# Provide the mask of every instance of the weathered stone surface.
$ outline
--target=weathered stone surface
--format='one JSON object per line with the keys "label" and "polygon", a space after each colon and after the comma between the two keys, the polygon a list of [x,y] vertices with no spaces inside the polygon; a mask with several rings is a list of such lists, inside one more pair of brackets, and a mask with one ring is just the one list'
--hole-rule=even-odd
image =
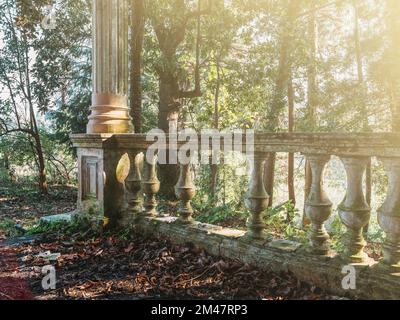
{"label": "weathered stone surface", "polygon": [[[326,154],[346,156],[369,156],[392,157],[400,157],[400,134],[394,133],[353,133],[349,134],[327,133],[260,133],[256,132],[254,136],[254,148],[255,152],[267,153],[272,152],[297,152],[307,154]],[[154,143],[151,141],[146,141],[146,135],[140,134],[75,134],[71,136],[75,147],[94,147],[95,144],[98,148],[106,147],[109,148],[114,148],[118,147],[128,149],[145,149]],[[194,143],[199,147],[201,143],[200,135],[197,140],[192,138],[189,144]],[[221,150],[225,149],[223,137],[227,135],[221,133]],[[169,139],[167,134],[165,147],[168,147]],[[244,135],[243,140],[244,146],[246,143],[246,139]],[[183,144],[187,142],[178,142],[178,145]],[[233,135],[228,141],[233,141]],[[230,148],[232,151],[232,144]]]}
{"label": "weathered stone surface", "polygon": [[266,243],[242,241],[240,237],[241,231],[233,229],[217,227],[196,222],[189,225],[182,225],[173,223],[176,218],[166,217],[161,218],[153,217],[147,217],[140,220],[136,225],[137,230],[145,234],[160,236],[167,238],[174,242],[184,244],[191,243],[206,250],[211,254],[237,259],[263,269],[278,272],[291,272],[302,281],[306,281],[338,295],[369,299],[400,299],[400,274],[392,274],[381,268],[375,263],[369,266],[357,264],[352,265],[356,268],[356,290],[343,290],[342,281],[345,275],[341,273],[343,268],[348,263],[337,256],[318,256],[308,253],[298,244],[282,245],[274,245],[278,243],[283,244],[287,242]]}
{"label": "weathered stone surface", "polygon": [[21,245],[33,243],[36,240],[41,238],[43,236],[40,234],[33,234],[35,235],[30,235],[12,238],[10,238],[4,241],[3,244],[7,246],[19,246]]}
{"label": "weathered stone surface", "polygon": [[281,239],[277,240],[272,240],[268,245],[269,247],[278,249],[289,252],[294,252],[301,247],[301,244],[293,241]]}
{"label": "weathered stone surface", "polygon": [[62,222],[70,222],[72,218],[72,213],[65,213],[63,214],[59,214],[55,215],[47,216],[41,218],[40,221],[47,223]]}

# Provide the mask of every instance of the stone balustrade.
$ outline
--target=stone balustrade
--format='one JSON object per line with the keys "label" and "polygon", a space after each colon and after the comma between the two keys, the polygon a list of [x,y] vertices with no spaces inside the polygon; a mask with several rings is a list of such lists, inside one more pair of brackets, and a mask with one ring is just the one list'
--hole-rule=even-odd
{"label": "stone balustrade", "polygon": [[[250,166],[249,186],[244,202],[250,213],[246,224],[248,232],[230,231],[239,243],[253,243],[258,246],[269,241],[268,230],[265,226],[263,216],[268,205],[269,196],[263,186],[264,163],[271,152],[295,152],[303,154],[309,161],[312,172],[312,183],[310,193],[305,203],[305,211],[311,223],[309,235],[310,246],[301,254],[315,256],[311,259],[339,259],[340,263],[366,267],[388,274],[400,273],[400,136],[395,134],[272,134],[256,133],[249,148],[250,142],[244,134],[242,142],[247,146],[241,151],[247,154]],[[141,224],[144,219],[162,219],[157,211],[157,194],[160,188],[160,182],[157,177],[157,156],[146,160],[146,151],[153,142],[147,141],[145,135],[131,134],[104,135],[98,134],[72,135],[74,146],[78,148],[80,172],[79,182],[81,186],[79,200],[80,208],[85,208],[85,190],[98,190],[97,198],[99,207],[104,208],[104,213],[110,220],[110,226],[122,226],[128,223]],[[389,184],[385,201],[378,211],[378,221],[387,238],[382,246],[383,258],[379,263],[368,257],[364,250],[366,242],[363,236],[363,229],[369,222],[371,210],[365,199],[362,182],[367,163],[372,156],[383,162],[388,178]],[[342,240],[344,251],[338,255],[332,251],[329,236],[324,225],[333,212],[333,205],[324,189],[324,170],[332,156],[337,156],[341,159],[347,175],[347,186],[344,198],[337,208],[341,220],[346,230]],[[180,174],[175,190],[180,203],[178,210],[179,218],[173,221],[182,228],[193,228],[194,225],[202,227],[193,218],[193,210],[190,203],[195,194],[195,187],[192,175],[192,167],[190,163],[181,163]],[[129,155],[130,169],[123,179],[116,177],[118,161],[125,152]],[[222,152],[226,149],[226,140],[221,135],[220,148]],[[200,146],[200,140],[191,142],[193,148]],[[161,147],[168,148],[169,136]],[[96,171],[91,170],[92,163],[96,163]],[[177,143],[178,148],[186,141]],[[209,227],[214,233],[216,227]]]}
{"label": "stone balustrade", "polygon": [[[179,218],[162,217],[157,210],[157,194],[160,189],[160,182],[157,176],[157,163],[163,157],[146,154],[153,141],[147,141],[145,135],[134,134],[128,104],[128,73],[129,13],[127,0],[95,0],[93,4],[93,51],[93,90],[91,110],[86,134],[72,135],[72,141],[77,148],[79,189],[77,213],[95,209],[104,213],[109,228],[119,228],[131,224],[141,232],[158,233],[174,241],[184,243],[191,242],[215,254],[240,259],[253,264],[278,271],[290,271],[302,279],[343,295],[341,266],[350,264],[359,269],[357,275],[357,287],[353,294],[369,297],[388,298],[400,298],[400,134],[348,134],[258,133],[250,135],[211,134],[213,156],[220,151],[225,152],[236,146],[246,146],[239,150],[247,155],[250,169],[249,184],[244,202],[248,210],[247,231],[223,228],[195,222],[191,201],[195,194],[191,162],[180,162],[180,175],[174,191],[180,202],[178,209]],[[310,248],[289,242],[271,240],[263,218],[269,198],[263,183],[264,165],[269,156],[276,152],[302,153],[309,161],[312,173],[312,184],[309,196],[305,203],[305,211],[311,223],[309,235]],[[366,243],[362,231],[369,221],[371,212],[363,192],[362,181],[366,166],[371,157],[377,157],[384,165],[389,181],[386,199],[378,211],[378,222],[387,237],[382,247],[383,259],[378,262],[368,258],[364,250]],[[343,163],[347,177],[347,186],[344,198],[337,209],[346,231],[342,239],[344,251],[339,254],[333,252],[325,225],[334,208],[323,187],[324,169],[332,156],[338,156]],[[185,144],[187,150],[198,150],[199,146],[211,145],[192,135],[188,142],[180,142],[177,136],[170,135],[158,141],[158,150],[164,150],[170,146],[178,148]],[[174,155],[176,150],[169,153]]]}

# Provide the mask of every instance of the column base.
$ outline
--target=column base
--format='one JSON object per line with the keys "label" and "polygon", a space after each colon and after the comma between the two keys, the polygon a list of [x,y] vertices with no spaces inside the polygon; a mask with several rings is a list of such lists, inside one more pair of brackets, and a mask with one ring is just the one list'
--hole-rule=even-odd
{"label": "column base", "polygon": [[127,105],[127,98],[126,96],[111,94],[93,94],[92,101],[93,106],[90,108],[91,112],[87,128],[87,133],[92,134],[102,134],[111,133],[115,134],[120,133],[133,133],[134,129],[132,124],[132,120],[129,114],[129,108]]}

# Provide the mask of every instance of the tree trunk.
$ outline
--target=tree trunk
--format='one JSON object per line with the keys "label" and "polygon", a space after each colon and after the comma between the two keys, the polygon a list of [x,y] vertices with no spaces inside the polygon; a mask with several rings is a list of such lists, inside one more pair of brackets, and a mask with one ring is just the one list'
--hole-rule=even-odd
{"label": "tree trunk", "polygon": [[[215,89],[214,100],[214,125],[214,129],[218,130],[219,128],[219,105],[220,83],[220,67],[219,58],[218,56],[216,60],[217,76],[217,80]],[[211,164],[210,168],[211,170],[211,177],[210,192],[213,199],[217,198],[216,197],[216,193],[218,176],[218,165],[216,164]]]}
{"label": "tree trunk", "polygon": [[[288,153],[288,191],[289,199],[293,207],[295,206],[296,202],[295,196],[294,181],[294,153]],[[288,113],[288,132],[292,134],[294,127],[294,115],[293,117],[294,109],[294,92],[292,79],[291,75],[289,79],[288,90],[288,104],[289,108]],[[287,217],[287,221],[290,222],[290,217],[288,213]]]}
{"label": "tree trunk", "polygon": [[264,185],[267,192],[269,196],[269,206],[270,208],[273,204],[274,189],[273,187],[274,185],[275,171],[276,153],[269,153],[264,166]]}
{"label": "tree trunk", "polygon": [[400,2],[397,0],[387,0],[387,11],[388,15],[387,22],[388,24],[387,28],[389,35],[388,57],[389,63],[389,72],[388,76],[389,88],[389,93],[391,97],[392,130],[394,132],[400,132],[400,94],[399,90],[400,86],[400,67],[398,63],[398,54],[400,51],[400,44],[399,40],[400,26],[399,15],[400,17]]}
{"label": "tree trunk", "polygon": [[316,121],[315,117],[316,113],[316,109],[318,105],[318,99],[316,77],[317,72],[316,67],[317,41],[317,29],[316,10],[315,3],[311,3],[312,7],[310,13],[308,23],[308,32],[309,50],[309,54],[307,68],[307,94],[308,98],[307,105],[307,125],[313,132],[316,128]]}
{"label": "tree trunk", "polygon": [[8,152],[4,152],[4,156],[3,163],[4,167],[7,172],[10,170],[9,156]]}
{"label": "tree trunk", "polygon": [[12,182],[16,181],[16,178],[14,172],[11,168],[10,166],[9,153],[5,151],[4,153],[4,157],[3,162],[4,168],[9,176],[10,182]]}
{"label": "tree trunk", "polygon": [[141,113],[142,107],[142,83],[141,79],[142,67],[142,56],[144,33],[144,0],[133,0],[133,3],[131,7],[131,28],[132,32],[131,51],[131,58],[130,56],[131,63],[130,86],[131,86],[130,93],[130,111],[134,127],[135,133],[141,133],[142,131]]}
{"label": "tree trunk", "polygon": [[[176,94],[174,82],[175,80],[172,76],[164,75],[160,77],[159,94],[159,104],[158,127],[166,133],[177,134],[178,126],[178,113],[180,105],[177,98],[175,98]],[[177,164],[161,164],[159,167],[159,176],[161,184],[159,193],[169,200],[175,199],[175,192],[174,188],[177,182],[179,175],[179,168]],[[167,161],[173,158],[176,159],[175,151],[167,151]]]}
{"label": "tree trunk", "polygon": [[[307,68],[307,99],[308,97],[307,106],[307,125],[310,131],[316,131],[316,109],[318,105],[318,99],[316,77],[317,72],[316,67],[317,39],[317,29],[316,8],[316,4],[312,1],[308,22],[308,31],[309,53]],[[305,164],[304,197],[304,204],[307,200],[311,189],[312,177],[312,173],[309,161],[305,160]],[[309,222],[305,212],[305,206],[303,209],[302,225],[304,226],[309,224]]]}
{"label": "tree trunk", "polygon": [[[282,112],[285,108],[285,98],[287,94],[287,87],[289,79],[290,69],[290,47],[293,36],[293,31],[295,19],[300,3],[298,0],[291,0],[288,2],[287,13],[281,23],[280,38],[280,51],[278,71],[278,75],[275,82],[275,87],[274,94],[268,115],[267,130],[271,132],[277,132],[279,125],[279,118]],[[271,152],[265,163],[264,170],[264,184],[269,196],[269,205],[272,206],[273,202],[273,191],[276,154]]]}
{"label": "tree trunk", "polygon": [[31,85],[29,65],[29,55],[28,48],[25,48],[24,55],[26,66],[26,83],[27,101],[29,106],[30,122],[30,128],[32,132],[32,137],[35,142],[35,148],[37,157],[38,171],[38,182],[41,193],[46,194],[48,193],[48,187],[46,173],[46,168],[40,133],[38,126],[33,104],[34,99],[33,99],[31,91]]}
{"label": "tree trunk", "polygon": [[[308,160],[305,160],[305,175],[304,194],[304,203],[306,202],[310,193],[311,189],[312,178],[312,174],[310,164]],[[306,215],[305,209],[305,205],[303,209],[302,225],[305,226],[309,224],[310,224],[310,222]]]}
{"label": "tree trunk", "polygon": [[[178,115],[181,105],[178,99],[187,98],[193,98],[201,96],[199,67],[200,47],[201,5],[201,1],[198,1],[198,9],[195,15],[189,9],[185,1],[174,1],[174,13],[172,17],[164,16],[155,18],[151,18],[153,26],[159,45],[162,55],[162,64],[164,65],[157,70],[159,77],[159,104],[158,127],[165,132],[173,133],[178,131]],[[192,18],[197,18],[197,32],[195,82],[195,90],[187,92],[180,90],[178,80],[175,75],[178,73],[177,60],[177,51],[178,47],[185,39],[188,23]],[[177,181],[179,170],[177,164],[159,165],[159,174],[161,182],[160,194],[167,198],[174,199],[175,197],[174,187]],[[168,151],[166,156],[170,159],[171,154],[175,160],[175,155]],[[175,18],[179,11],[182,15],[179,19]],[[175,23],[170,23],[171,19],[175,19]]]}
{"label": "tree trunk", "polygon": [[44,156],[40,137],[39,133],[35,133],[33,137],[35,141],[35,147],[37,155],[38,169],[39,187],[40,191],[44,194],[48,194],[48,187],[46,175],[46,169]]}
{"label": "tree trunk", "polygon": [[[367,111],[365,105],[365,100],[366,92],[364,82],[363,68],[362,61],[362,56],[360,40],[359,19],[359,15],[358,0],[353,0],[354,16],[354,38],[356,58],[359,89],[359,93],[361,106],[363,129],[364,132],[369,132],[370,130],[368,122],[368,118]],[[366,178],[365,182],[366,186],[366,200],[369,205],[371,204],[371,159],[369,159],[366,169]],[[364,232],[367,233],[368,232],[369,224],[364,227]]]}

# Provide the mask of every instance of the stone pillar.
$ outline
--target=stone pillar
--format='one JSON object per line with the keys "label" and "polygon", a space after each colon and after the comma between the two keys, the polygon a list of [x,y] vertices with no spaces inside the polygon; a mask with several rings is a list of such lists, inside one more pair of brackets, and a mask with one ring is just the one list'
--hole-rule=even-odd
{"label": "stone pillar", "polygon": [[329,236],[326,231],[324,225],[325,221],[329,218],[332,210],[332,203],[327,196],[323,188],[323,174],[325,166],[330,159],[330,155],[323,155],[311,154],[306,156],[307,160],[309,161],[312,173],[312,182],[310,192],[305,204],[305,211],[312,224],[310,235],[310,239],[312,246],[313,252],[319,255],[325,255],[329,252],[329,248],[328,244]]}
{"label": "stone pillar", "polygon": [[175,187],[175,191],[176,195],[180,201],[180,204],[178,209],[179,217],[178,222],[183,223],[191,223],[193,220],[192,216],[193,212],[190,202],[193,197],[194,197],[195,193],[195,187],[193,183],[192,174],[190,164],[180,164],[180,172],[179,179]]}
{"label": "stone pillar", "polygon": [[91,134],[102,133],[128,133],[133,131],[128,104],[128,76],[129,72],[128,65],[128,4],[127,0],[93,0],[93,67],[93,90],[91,111],[87,128],[87,133]]}
{"label": "stone pillar", "polygon": [[364,227],[368,224],[370,216],[370,208],[366,201],[363,191],[363,184],[362,186],[363,177],[368,161],[368,157],[340,157],[343,163],[347,174],[347,188],[345,198],[338,207],[341,220],[347,228],[344,241],[345,249],[345,257],[349,262],[358,263],[366,262],[368,259],[367,254],[363,250],[366,244],[362,232]]}
{"label": "stone pillar", "polygon": [[386,200],[378,211],[378,220],[379,224],[386,234],[386,238],[383,247],[383,256],[382,265],[388,267],[393,272],[400,272],[400,158],[384,158],[382,160],[387,173],[389,182]]}
{"label": "stone pillar", "polygon": [[245,201],[246,207],[250,210],[251,214],[246,223],[248,230],[245,236],[246,238],[251,239],[261,240],[265,238],[263,231],[265,226],[262,216],[263,211],[268,207],[269,196],[265,189],[263,178],[264,167],[265,159],[265,155],[259,154],[255,154],[254,156],[249,158],[251,169],[251,174],[249,184],[249,190]]}

